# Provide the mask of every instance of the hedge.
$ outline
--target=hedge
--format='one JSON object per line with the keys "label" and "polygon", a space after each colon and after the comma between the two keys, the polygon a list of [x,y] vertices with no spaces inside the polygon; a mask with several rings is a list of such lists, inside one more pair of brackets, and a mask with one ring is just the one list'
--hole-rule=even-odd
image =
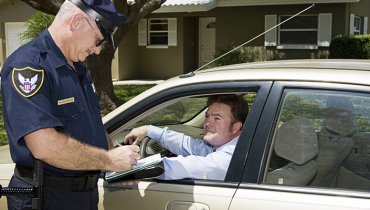
{"label": "hedge", "polygon": [[369,59],[370,57],[370,35],[356,35],[346,36],[341,35],[337,36],[332,40],[329,48],[330,58],[337,58],[358,59]]}

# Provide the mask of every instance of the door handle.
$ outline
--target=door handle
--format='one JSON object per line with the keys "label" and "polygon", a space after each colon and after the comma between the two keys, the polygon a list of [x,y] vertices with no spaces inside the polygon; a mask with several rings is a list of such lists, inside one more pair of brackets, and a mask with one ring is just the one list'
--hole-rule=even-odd
{"label": "door handle", "polygon": [[209,209],[208,205],[201,203],[194,202],[190,201],[172,201],[168,203],[166,207],[166,210],[209,210]]}

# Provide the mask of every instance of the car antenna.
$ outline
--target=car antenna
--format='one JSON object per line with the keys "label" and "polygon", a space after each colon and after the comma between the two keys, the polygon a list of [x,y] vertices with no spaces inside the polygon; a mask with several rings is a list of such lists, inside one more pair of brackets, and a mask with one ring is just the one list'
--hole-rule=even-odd
{"label": "car antenna", "polygon": [[304,9],[292,16],[278,24],[265,31],[249,40],[240,45],[221,55],[207,63],[195,70],[186,74],[181,75],[178,77],[182,78],[186,78],[195,75],[194,73],[200,70],[217,60],[225,56],[234,51],[247,44],[263,35],[272,30],[278,27],[286,22],[310,9],[315,6],[315,4],[311,4],[311,5]]}

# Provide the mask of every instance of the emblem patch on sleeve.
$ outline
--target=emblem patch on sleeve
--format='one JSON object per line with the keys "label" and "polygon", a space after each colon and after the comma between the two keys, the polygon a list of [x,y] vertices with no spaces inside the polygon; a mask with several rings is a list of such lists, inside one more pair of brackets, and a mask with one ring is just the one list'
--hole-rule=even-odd
{"label": "emblem patch on sleeve", "polygon": [[19,93],[25,97],[30,97],[36,94],[41,87],[43,83],[44,79],[44,70],[37,70],[30,67],[26,67],[21,69],[14,68],[12,72],[12,81],[15,88]]}

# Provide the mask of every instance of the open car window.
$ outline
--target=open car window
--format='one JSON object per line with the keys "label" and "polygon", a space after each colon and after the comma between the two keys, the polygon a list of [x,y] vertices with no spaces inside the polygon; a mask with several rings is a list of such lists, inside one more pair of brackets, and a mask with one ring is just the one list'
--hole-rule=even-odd
{"label": "open car window", "polygon": [[[169,129],[173,130],[198,139],[202,139],[203,135],[203,125],[206,109],[207,111],[207,100],[209,95],[204,95],[200,96],[184,97],[168,101],[151,108],[134,120],[128,125],[121,126],[121,131],[115,133],[112,137],[113,142],[122,142],[126,135],[134,128],[144,125],[153,125],[161,127],[169,127]],[[144,141],[141,143],[141,147],[146,147],[139,149],[143,158],[155,154],[160,153],[164,156],[171,157],[176,155],[163,148],[157,141]],[[246,93],[242,93],[244,97],[247,100],[250,110],[251,108],[256,96],[256,92],[250,92]]]}
{"label": "open car window", "polygon": [[[192,134],[193,129],[189,129],[189,132],[183,128],[190,127],[202,129],[204,117],[205,112],[207,108],[207,99],[209,95],[200,96],[186,97],[166,102],[155,107],[153,107],[132,123],[123,126],[123,130],[119,132],[113,132],[115,133],[112,137],[113,143],[122,141],[125,136],[134,128],[139,127],[145,125],[153,125],[162,127],[167,126],[171,128],[176,131],[182,132],[188,135],[195,137],[199,137],[198,132]],[[249,93],[243,93],[244,97],[247,101],[250,109],[256,96],[256,92],[251,92]]]}

